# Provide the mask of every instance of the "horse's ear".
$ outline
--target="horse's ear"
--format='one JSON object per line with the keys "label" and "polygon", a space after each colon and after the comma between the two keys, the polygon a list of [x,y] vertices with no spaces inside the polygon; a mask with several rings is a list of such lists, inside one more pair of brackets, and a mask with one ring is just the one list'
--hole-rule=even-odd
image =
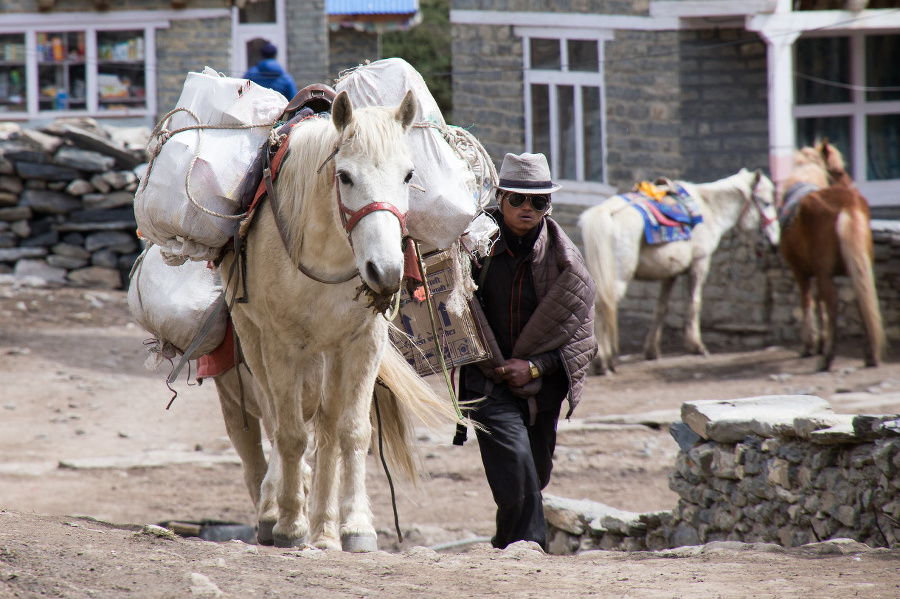
{"label": "horse's ear", "polygon": [[759,184],[763,173],[762,173],[761,169],[756,169],[753,174],[754,176],[753,181],[751,187],[752,190],[755,190]]}
{"label": "horse's ear", "polygon": [[411,89],[406,94],[401,104],[397,109],[396,118],[402,125],[405,131],[413,122],[418,108],[418,103]]}
{"label": "horse's ear", "polygon": [[347,91],[342,91],[335,99],[332,105],[332,120],[337,130],[342,132],[350,123],[353,117],[353,107]]}

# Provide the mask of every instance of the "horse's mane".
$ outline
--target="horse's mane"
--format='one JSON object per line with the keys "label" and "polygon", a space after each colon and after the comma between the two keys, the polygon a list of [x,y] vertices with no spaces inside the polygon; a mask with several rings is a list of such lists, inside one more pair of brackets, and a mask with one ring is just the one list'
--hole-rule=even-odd
{"label": "horse's mane", "polygon": [[817,147],[807,146],[794,152],[794,164],[791,172],[785,181],[784,186],[784,190],[790,189],[790,187],[799,182],[810,183],[822,188],[828,187],[830,183],[828,170],[822,154]]}
{"label": "horse's mane", "polygon": [[698,184],[694,184],[687,182],[679,182],[681,183],[696,187],[700,192],[701,196],[708,200],[722,193],[730,194],[737,191],[749,199],[749,194],[753,193],[752,182],[756,175],[754,171],[744,168],[739,171],[739,172],[724,178],[711,182]]}
{"label": "horse's mane", "polygon": [[[395,109],[380,107],[354,108],[352,122],[339,134],[329,116],[318,116],[307,119],[294,126],[289,137],[290,150],[281,165],[276,187],[278,196],[279,213],[285,224],[285,229],[291,232],[305,231],[308,225],[316,202],[326,200],[333,215],[333,225],[337,228],[342,228],[336,202],[333,198],[335,162],[329,158],[338,146],[341,158],[364,154],[369,156],[377,163],[387,160],[391,150],[397,147],[407,147],[400,138],[402,130],[395,118]],[[295,262],[299,260],[301,244],[292,239],[290,252]]]}

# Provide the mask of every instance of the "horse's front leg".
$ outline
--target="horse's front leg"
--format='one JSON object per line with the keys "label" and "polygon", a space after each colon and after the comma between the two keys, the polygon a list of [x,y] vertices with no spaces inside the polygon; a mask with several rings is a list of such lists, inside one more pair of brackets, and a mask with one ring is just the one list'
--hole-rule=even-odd
{"label": "horse's front leg", "polygon": [[674,276],[661,281],[659,294],[651,326],[645,341],[644,350],[644,356],[646,360],[653,360],[658,359],[660,352],[660,346],[661,334],[671,292],[676,279]]}
{"label": "horse's front leg", "polygon": [[273,400],[275,415],[274,445],[273,452],[277,452],[280,465],[278,470],[277,493],[278,519],[272,530],[274,544],[279,547],[300,547],[307,542],[309,527],[307,504],[308,490],[304,472],[303,461],[308,442],[308,434],[301,407],[301,396],[302,384],[297,374],[305,371],[306,364],[293,363],[281,349],[272,353],[277,355],[268,356],[266,372],[268,386]]}
{"label": "horse's front leg", "polygon": [[[371,443],[372,427],[370,417],[374,384],[387,336],[382,328],[372,338],[372,343],[361,344],[353,350],[345,351],[334,363],[331,377],[340,376],[341,409],[336,424],[336,440],[339,444],[342,465],[340,490],[341,536],[342,547],[345,551],[360,552],[377,550],[377,538],[366,486],[366,459]],[[356,372],[355,376],[347,376],[347,372]]]}
{"label": "horse's front leg", "polygon": [[340,415],[340,402],[327,401],[326,390],[331,387],[331,381],[325,379],[325,371],[320,369],[317,377],[320,383],[317,389],[311,389],[306,396],[308,402],[314,397],[318,399],[311,420],[312,428],[315,433],[315,449],[310,516],[310,542],[319,549],[340,550],[340,517],[338,501],[339,480],[338,471],[340,464],[339,448],[336,442],[335,424]]}
{"label": "horse's front leg", "polygon": [[688,273],[688,279],[690,291],[690,299],[685,327],[685,348],[687,352],[706,356],[710,355],[702,341],[700,325],[702,305],[702,293],[708,270],[708,262],[702,261],[694,266]]}

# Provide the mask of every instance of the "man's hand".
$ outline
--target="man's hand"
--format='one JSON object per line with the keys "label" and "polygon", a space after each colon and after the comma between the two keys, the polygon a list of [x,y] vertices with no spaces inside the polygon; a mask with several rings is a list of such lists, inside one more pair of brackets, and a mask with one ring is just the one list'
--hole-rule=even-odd
{"label": "man's hand", "polygon": [[521,387],[529,383],[532,379],[529,363],[528,361],[519,359],[509,359],[504,366],[495,368],[494,375],[511,385],[517,387]]}

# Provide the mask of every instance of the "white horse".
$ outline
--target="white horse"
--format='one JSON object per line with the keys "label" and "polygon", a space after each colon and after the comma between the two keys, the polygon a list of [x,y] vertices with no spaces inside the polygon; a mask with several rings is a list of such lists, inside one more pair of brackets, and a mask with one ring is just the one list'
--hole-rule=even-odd
{"label": "white horse", "polygon": [[773,246],[778,244],[780,232],[774,208],[774,186],[769,178],[759,171],[751,172],[744,168],[736,174],[712,183],[699,184],[677,181],[696,202],[704,220],[693,227],[689,240],[650,245],[644,239],[644,221],[642,215],[620,196],[614,196],[584,212],[578,220],[583,237],[587,266],[597,285],[595,304],[595,334],[600,349],[594,369],[600,374],[614,370],[613,359],[618,350],[617,304],[625,295],[630,280],[661,280],[660,291],[651,326],[644,345],[644,357],[649,360],[659,358],[662,328],[671,291],[677,276],[687,274],[690,287],[690,304],[685,327],[685,345],[688,352],[705,355],[709,353],[701,340],[700,321],[703,285],[707,276],[711,258],[723,235],[736,225],[746,232],[761,226]]}
{"label": "white horse", "polygon": [[[268,202],[272,209],[258,208],[246,236],[246,281],[241,281],[233,252],[228,254],[220,267],[228,298],[245,286],[249,302],[230,305],[233,322],[252,377],[243,384],[252,425],[245,433],[237,400],[236,370],[216,378],[228,430],[243,461],[248,488],[258,508],[258,537],[261,543],[298,547],[308,542],[320,548],[371,551],[378,547],[365,485],[365,461],[372,435],[373,390],[377,377],[391,392],[378,384],[378,405],[384,426],[385,456],[411,478],[417,474],[411,418],[435,425],[453,421],[456,413],[423,382],[388,341],[388,322],[382,315],[400,286],[403,269],[402,243],[413,165],[406,134],[415,116],[416,100],[409,92],[398,108],[371,107],[354,110],[346,92],[335,98],[331,118],[311,118],[296,125],[285,143],[290,144]],[[268,466],[260,445],[260,419],[270,434],[273,450]],[[315,452],[311,476],[303,457],[309,445]]]}

